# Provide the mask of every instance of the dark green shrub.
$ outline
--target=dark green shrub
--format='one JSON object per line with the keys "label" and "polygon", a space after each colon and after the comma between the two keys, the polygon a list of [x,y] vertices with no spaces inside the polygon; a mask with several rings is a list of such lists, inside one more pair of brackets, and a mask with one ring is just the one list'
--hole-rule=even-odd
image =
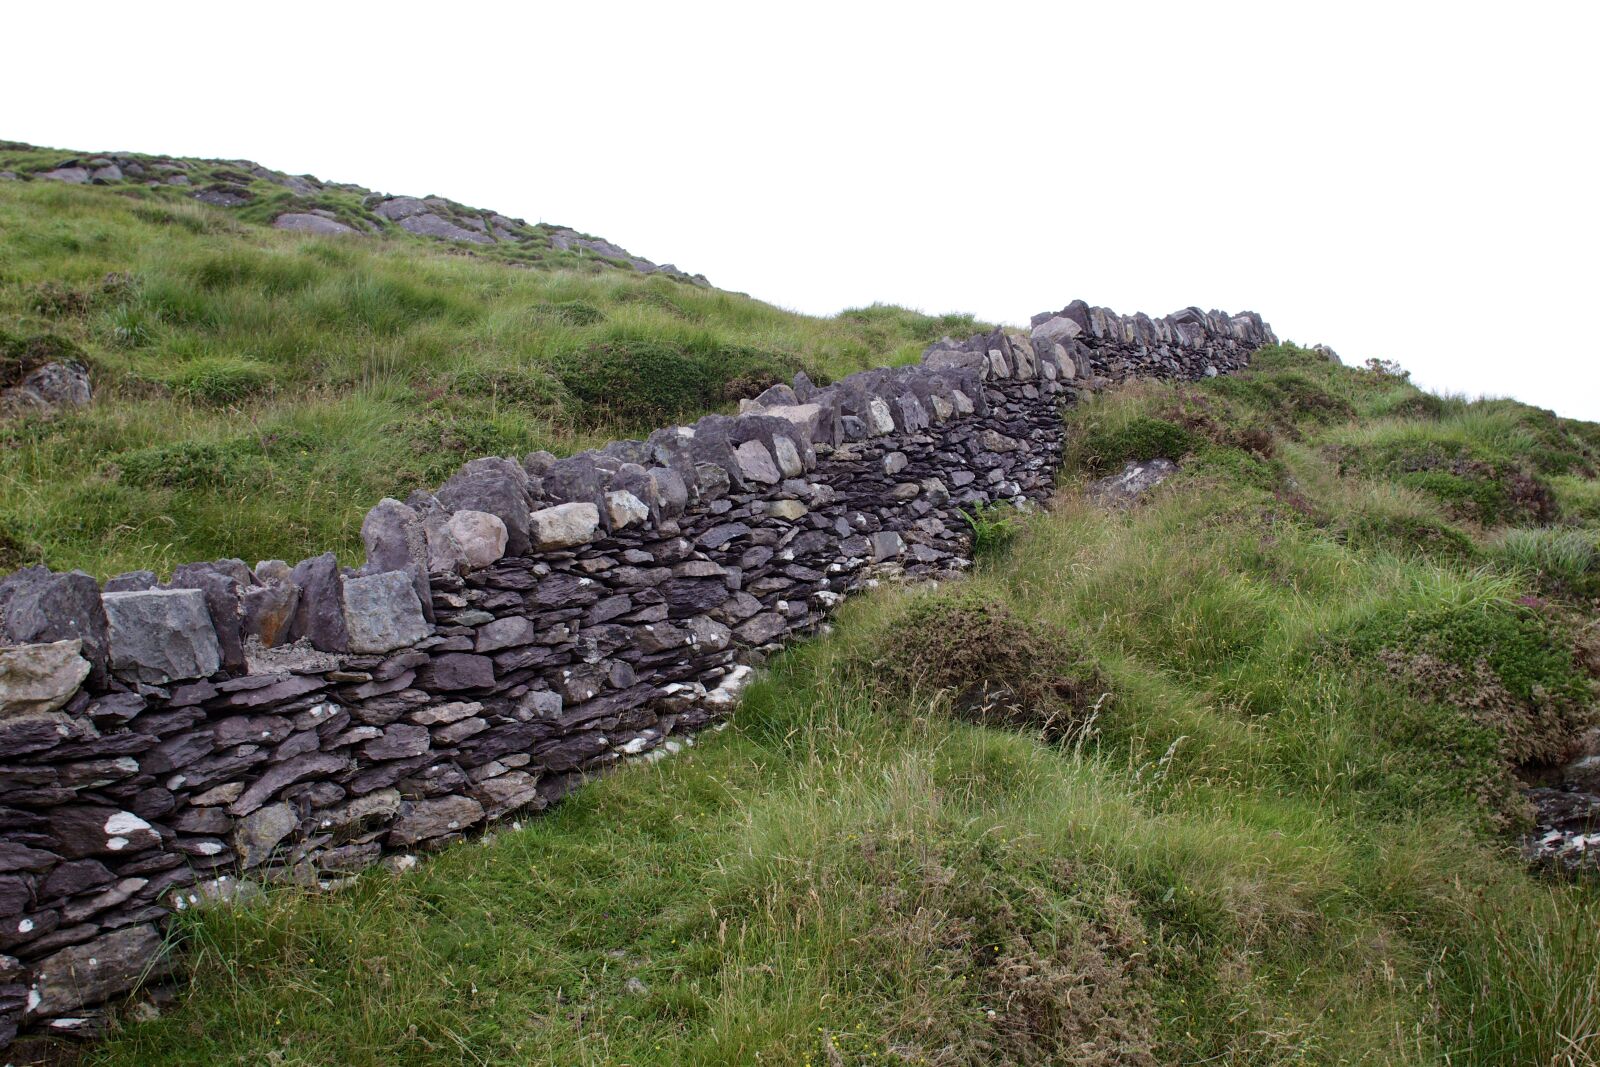
{"label": "dark green shrub", "polygon": [[1115,426],[1096,422],[1086,427],[1072,447],[1084,469],[1094,473],[1107,474],[1119,469],[1128,461],[1142,462],[1157,458],[1177,460],[1196,448],[1200,442],[1195,434],[1170,421],[1144,416],[1135,416]]}
{"label": "dark green shrub", "polygon": [[1108,681],[1065,632],[1015,615],[1006,607],[972,592],[932,595],[913,601],[896,625],[878,667],[887,685],[907,693],[931,689],[951,691],[954,711],[962,718],[980,724],[1036,731],[1049,740],[1068,738],[1080,729],[1107,693]]}
{"label": "dark green shrub", "polygon": [[547,408],[561,404],[565,390],[559,378],[545,366],[529,364],[523,366],[470,368],[456,372],[449,377],[449,387],[452,394],[536,408]]}
{"label": "dark green shrub", "polygon": [[1552,489],[1539,475],[1519,460],[1457,442],[1402,439],[1332,449],[1341,473],[1356,472],[1387,477],[1431,496],[1443,503],[1454,518],[1489,526],[1505,524],[1547,524],[1555,519],[1560,509]]}
{"label": "dark green shrub", "polygon": [[1291,370],[1276,370],[1270,373],[1248,372],[1242,375],[1220,377],[1207,383],[1207,388],[1225,397],[1255,415],[1282,427],[1292,428],[1306,422],[1324,424],[1344,421],[1355,417],[1354,408],[1348,400],[1331,392],[1306,374]]}
{"label": "dark green shrub", "polygon": [[1557,516],[1557,504],[1548,486],[1535,476],[1520,467],[1498,467],[1487,464],[1466,462],[1453,465],[1453,469],[1435,469],[1406,472],[1399,476],[1400,483],[1427,493],[1445,504],[1452,514],[1487,526],[1526,522],[1549,522]]}
{"label": "dark green shrub", "polygon": [[603,323],[607,317],[601,309],[584,301],[573,300],[552,304],[540,305],[534,308],[534,313],[543,318],[574,327],[583,327]]}
{"label": "dark green shrub", "polygon": [[1230,485],[1248,486],[1274,492],[1282,481],[1282,469],[1277,461],[1239,447],[1205,443],[1195,451],[1191,460],[1184,465],[1183,475],[1186,479],[1213,478]]}
{"label": "dark green shrub", "polygon": [[258,465],[258,458],[244,441],[215,442],[182,441],[123,452],[112,459],[120,481],[144,488],[197,489],[238,484],[246,480]]}
{"label": "dark green shrub", "polygon": [[703,349],[665,341],[625,337],[595,344],[558,360],[555,371],[568,392],[586,406],[588,416],[595,420],[615,419],[636,426],[654,425],[692,414],[701,414],[722,403],[757,391],[792,374],[793,361],[777,354],[743,346],[725,345]]}
{"label": "dark green shrub", "polygon": [[1561,760],[1578,731],[1593,718],[1594,685],[1576,660],[1573,635],[1560,623],[1534,609],[1493,603],[1420,612],[1381,611],[1354,629],[1345,645],[1359,660],[1383,665],[1425,698],[1457,708],[1497,733],[1507,759],[1518,764]]}
{"label": "dark green shrub", "polygon": [[1386,398],[1373,406],[1372,414],[1376,416],[1415,419],[1437,420],[1450,413],[1454,405],[1444,398],[1432,393],[1409,389]]}
{"label": "dark green shrub", "polygon": [[568,392],[597,413],[634,423],[659,422],[712,405],[717,400],[722,382],[709,362],[667,342],[623,339],[589,347],[561,361],[556,370]]}
{"label": "dark green shrub", "polygon": [[270,368],[251,360],[225,356],[218,356],[199,359],[179,367],[166,380],[173,393],[199,403],[218,405],[231,404],[268,389],[273,381]]}
{"label": "dark green shrub", "polygon": [[1435,560],[1461,562],[1473,559],[1477,553],[1476,544],[1464,531],[1448,523],[1425,516],[1385,514],[1356,514],[1346,521],[1339,532],[1345,542],[1357,550],[1379,548],[1414,554]]}

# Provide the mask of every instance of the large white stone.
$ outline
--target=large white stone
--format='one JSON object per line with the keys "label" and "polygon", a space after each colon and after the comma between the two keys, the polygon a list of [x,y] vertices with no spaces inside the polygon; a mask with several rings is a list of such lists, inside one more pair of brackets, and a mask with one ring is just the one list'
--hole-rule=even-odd
{"label": "large white stone", "polygon": [[780,471],[784,477],[793,478],[801,476],[805,469],[803,460],[793,441],[786,437],[776,436],[773,442],[773,453]]}
{"label": "large white stone", "polygon": [[1083,332],[1079,324],[1068,318],[1057,316],[1033,329],[1032,336],[1034,340],[1045,342],[1057,342],[1074,339]]}
{"label": "large white stone", "polygon": [[791,422],[805,434],[807,439],[813,442],[817,442],[822,409],[817,403],[789,405],[756,406],[755,411],[759,413],[783,418]]}
{"label": "large white stone", "polygon": [[892,414],[888,405],[882,398],[872,397],[867,404],[866,422],[869,433],[876,435],[882,435],[892,433],[895,427]]}
{"label": "large white stone", "polygon": [[0,718],[29,713],[51,712],[65,705],[89,674],[90,665],[81,655],[82,640],[74,639],[47,643],[29,644],[0,648]]}
{"label": "large white stone", "polygon": [[451,515],[443,527],[460,548],[470,568],[476,569],[488,566],[505,556],[508,539],[507,526],[498,516],[483,511],[461,510]]}
{"label": "large white stone", "polygon": [[530,516],[530,537],[536,550],[546,551],[564,549],[587,543],[593,540],[600,525],[599,507],[589,502],[570,502],[535,511]]}
{"label": "large white stone", "polygon": [[744,478],[748,481],[769,485],[778,483],[782,478],[771,454],[760,440],[750,440],[739,445],[735,450],[735,457]]}
{"label": "large white stone", "polygon": [[649,508],[631,492],[620,490],[608,492],[606,496],[607,509],[612,529],[618,529],[645,523],[649,517]]}

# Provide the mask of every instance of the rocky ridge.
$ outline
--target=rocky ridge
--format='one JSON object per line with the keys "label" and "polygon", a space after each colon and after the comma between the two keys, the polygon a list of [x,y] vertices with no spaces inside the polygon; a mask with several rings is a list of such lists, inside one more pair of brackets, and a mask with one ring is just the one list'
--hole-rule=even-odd
{"label": "rocky ridge", "polygon": [[204,160],[130,153],[73,153],[39,148],[15,142],[0,142],[0,180],[51,182],[148,190],[155,195],[177,196],[228,209],[275,228],[319,235],[361,237],[403,233],[516,262],[555,265],[583,261],[650,274],[660,274],[707,287],[704,275],[692,275],[671,264],[655,264],[611,242],[562,226],[532,223],[437,196],[418,197],[377,192],[355,184],[324,181],[310,175],[289,175],[247,160]]}

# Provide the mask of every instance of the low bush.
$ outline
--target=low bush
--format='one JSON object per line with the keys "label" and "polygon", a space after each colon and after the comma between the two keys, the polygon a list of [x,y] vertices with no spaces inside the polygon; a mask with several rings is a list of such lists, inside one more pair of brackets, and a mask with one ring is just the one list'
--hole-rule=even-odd
{"label": "low bush", "polygon": [[565,395],[565,388],[559,378],[544,366],[533,363],[510,367],[476,366],[454,372],[446,379],[451,394],[541,409],[560,405]]}
{"label": "low bush", "polygon": [[1351,547],[1360,550],[1384,549],[1441,561],[1469,561],[1477,555],[1477,545],[1463,530],[1447,522],[1424,515],[1412,514],[1362,512],[1351,515],[1340,523],[1337,531],[1342,540]]}
{"label": "low bush", "polygon": [[1456,461],[1447,468],[1407,471],[1398,476],[1398,482],[1437,498],[1454,516],[1488,526],[1520,522],[1548,522],[1556,517],[1556,504],[1548,485],[1525,468],[1518,466],[1499,466],[1472,461]]}
{"label": "low bush", "polygon": [[1270,374],[1250,373],[1214,379],[1210,386],[1212,390],[1251,410],[1282,428],[1292,431],[1302,423],[1330,424],[1351,419],[1356,414],[1353,405],[1346,399],[1333,393],[1306,374],[1294,371],[1280,370]]}
{"label": "low bush", "polygon": [[1069,445],[1082,469],[1095,474],[1108,474],[1120,469],[1126,461],[1142,462],[1157,458],[1166,458],[1176,461],[1198,446],[1200,439],[1196,434],[1169,420],[1140,415],[1134,415],[1119,421],[1091,421]]}
{"label": "low bush", "polygon": [[1584,597],[1600,595],[1600,536],[1590,530],[1550,528],[1515,528],[1504,531],[1494,544],[1494,551],[1500,560],[1531,578],[1541,589]]}
{"label": "low bush", "polygon": [[54,318],[69,317],[87,313],[94,304],[94,296],[82,290],[55,281],[44,281],[32,286],[29,293],[29,305],[39,314]]}
{"label": "low bush", "polygon": [[270,368],[251,359],[227,356],[213,356],[199,359],[180,366],[166,378],[166,383],[175,395],[200,403],[220,406],[236,403],[271,388],[273,376]]}
{"label": "low bush", "polygon": [[1276,447],[1272,432],[1257,419],[1241,417],[1215,393],[1191,389],[1179,389],[1170,403],[1162,406],[1158,412],[1159,417],[1215,444],[1244,450],[1262,457],[1272,457]]}
{"label": "low bush", "polygon": [[533,309],[534,313],[543,319],[569,326],[580,327],[595,325],[606,321],[607,316],[601,309],[588,302],[576,300],[571,300],[558,303],[539,305]]}
{"label": "low bush", "polygon": [[1424,612],[1392,610],[1376,613],[1360,625],[1348,639],[1347,648],[1362,661],[1381,664],[1388,672],[1408,683],[1419,695],[1461,711],[1495,731],[1506,759],[1516,764],[1555,762],[1564,756],[1574,737],[1595,717],[1595,687],[1574,654],[1574,637],[1560,622],[1535,609],[1493,602],[1456,607],[1446,606]]}
{"label": "low bush", "polygon": [[1036,732],[1047,740],[1062,740],[1080,732],[1107,693],[1107,680],[1064,631],[1019,616],[1003,605],[971,592],[927,596],[911,603],[887,642],[881,666],[886,683],[902,691],[948,690],[955,714],[974,723]]}
{"label": "low bush", "polygon": [[616,420],[634,426],[655,426],[685,415],[699,413],[743,396],[749,396],[790,375],[798,366],[788,357],[747,346],[681,343],[665,340],[622,337],[586,347],[557,361],[556,373],[568,392],[584,404],[591,421]]}
{"label": "low bush", "polygon": [[240,483],[247,478],[259,457],[246,441],[237,440],[228,442],[184,441],[152,446],[121,453],[112,459],[119,480],[126,484],[146,488],[187,489],[213,488]]}

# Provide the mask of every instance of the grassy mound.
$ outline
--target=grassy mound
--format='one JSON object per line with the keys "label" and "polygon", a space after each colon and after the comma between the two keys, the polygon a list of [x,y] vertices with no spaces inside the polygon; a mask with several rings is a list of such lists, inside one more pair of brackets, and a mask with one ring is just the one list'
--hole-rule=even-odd
{"label": "grassy mound", "polygon": [[940,692],[947,694],[956,713],[966,720],[985,725],[1023,729],[1053,741],[1068,738],[1081,730],[1109,693],[1104,676],[1080,653],[1068,633],[1017,617],[1002,604],[973,594],[936,595],[914,603],[898,621],[880,662],[885,681],[909,694]]}

